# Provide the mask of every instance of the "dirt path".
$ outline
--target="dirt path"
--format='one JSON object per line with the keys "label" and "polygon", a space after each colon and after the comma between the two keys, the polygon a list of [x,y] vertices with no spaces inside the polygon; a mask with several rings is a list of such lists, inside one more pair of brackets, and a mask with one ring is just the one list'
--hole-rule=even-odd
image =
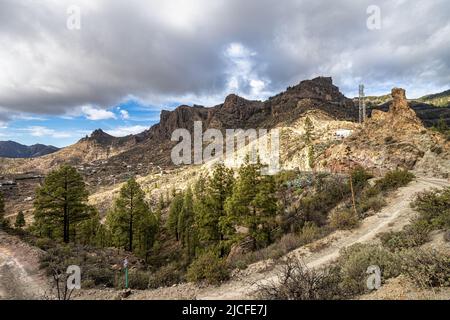
{"label": "dirt path", "polygon": [[[410,206],[411,201],[417,193],[434,188],[441,188],[450,185],[450,181],[446,180],[430,178],[419,178],[407,186],[400,189],[388,199],[388,205],[375,215],[364,219],[357,229],[350,231],[338,231],[310,245],[298,248],[287,255],[299,257],[310,267],[314,268],[328,264],[337,258],[341,249],[356,243],[362,243],[374,240],[379,233],[395,229],[399,229],[408,223],[415,213]],[[197,288],[191,284],[184,284],[173,287],[154,290],[138,291],[129,298],[134,299],[226,299],[250,299],[255,297],[255,292],[259,286],[270,281],[276,281],[279,267],[275,266],[268,271],[259,273],[255,272],[230,281],[218,287]],[[266,262],[259,262],[249,267],[250,268],[263,264]],[[314,248],[323,247],[319,250],[310,250]]]}
{"label": "dirt path", "polygon": [[39,257],[41,251],[26,244],[16,237],[9,235],[0,230],[0,299],[14,300],[35,299],[42,299],[45,293],[48,289],[46,279],[43,273],[38,269],[39,263]]}

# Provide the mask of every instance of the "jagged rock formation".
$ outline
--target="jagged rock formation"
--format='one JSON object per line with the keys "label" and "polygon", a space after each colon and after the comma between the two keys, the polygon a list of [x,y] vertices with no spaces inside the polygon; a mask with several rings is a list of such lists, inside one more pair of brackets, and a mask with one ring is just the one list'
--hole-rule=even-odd
{"label": "jagged rock formation", "polygon": [[414,111],[408,105],[404,89],[398,88],[394,88],[392,91],[393,102],[391,104],[388,113],[378,110],[374,110],[371,115],[368,125],[370,127],[372,123],[379,124],[390,127],[392,131],[396,131],[401,130],[406,131],[415,130],[419,130],[423,129],[423,124]]}
{"label": "jagged rock formation", "polygon": [[251,100],[232,94],[228,95],[223,104],[208,108],[201,106],[188,107],[184,105],[180,106],[173,111],[162,111],[159,124],[152,127],[149,131],[149,136],[157,140],[170,138],[171,133],[178,128],[185,128],[192,131],[194,121],[203,121],[203,129],[212,128],[222,129],[233,128],[256,128],[260,127],[269,128],[286,121],[294,121],[308,110],[320,110],[336,118],[344,120],[357,120],[357,110],[351,99],[346,98],[332,82],[331,77],[318,77],[311,80],[305,80],[281,93],[263,102]]}
{"label": "jagged rock formation", "polygon": [[[345,171],[355,166],[360,165],[371,169],[377,174],[397,168],[422,171],[426,169],[433,175],[445,175],[450,168],[449,153],[450,148],[447,142],[439,135],[426,129],[416,114],[410,107],[407,102],[404,89],[394,88],[392,92],[393,101],[388,112],[374,110],[371,117],[359,130],[339,144],[328,149],[321,160],[322,168],[327,168],[333,171]],[[423,159],[428,159],[428,163],[433,162],[427,169],[423,164]]]}

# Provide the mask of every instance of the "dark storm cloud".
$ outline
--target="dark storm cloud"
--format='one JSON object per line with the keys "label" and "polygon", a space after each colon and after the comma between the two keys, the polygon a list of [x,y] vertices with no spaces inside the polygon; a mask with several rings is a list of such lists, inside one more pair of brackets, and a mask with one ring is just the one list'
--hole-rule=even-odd
{"label": "dark storm cloud", "polygon": [[[417,94],[450,86],[450,3],[446,1],[294,1],[240,1],[236,0],[206,1],[121,1],[117,0],[89,1],[50,1],[0,0],[0,121],[7,120],[7,112],[27,112],[47,114],[60,114],[73,111],[84,105],[93,105],[105,108],[115,104],[128,96],[133,96],[151,103],[188,99],[192,102],[215,101],[232,90],[253,98],[278,91],[303,79],[319,75],[331,75],[339,86],[348,93],[354,93],[357,84],[362,81],[374,91],[382,91],[391,86],[400,85]],[[74,3],[81,8],[81,31],[71,31],[66,28],[67,8]],[[374,4],[381,8],[382,27],[379,31],[366,28],[367,7]]]}

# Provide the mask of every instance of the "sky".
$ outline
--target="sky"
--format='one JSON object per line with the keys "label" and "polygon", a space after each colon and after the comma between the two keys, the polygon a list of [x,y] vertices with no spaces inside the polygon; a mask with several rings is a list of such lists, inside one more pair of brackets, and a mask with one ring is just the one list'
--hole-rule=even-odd
{"label": "sky", "polygon": [[161,109],[170,110],[181,104],[213,106],[222,102],[230,92],[251,99],[262,100],[304,80],[321,75],[333,77],[333,82],[349,97],[357,96],[358,83],[364,83],[367,95],[387,94],[394,85],[405,88],[409,99],[450,89],[450,2],[446,0],[421,1],[413,0],[340,0],[336,1],[320,0],[311,1],[295,0],[167,0],[163,1],[113,0],[0,0],[0,140],[12,140],[26,144],[43,143],[62,147],[77,141],[99,127],[116,137],[140,132],[158,122]]}

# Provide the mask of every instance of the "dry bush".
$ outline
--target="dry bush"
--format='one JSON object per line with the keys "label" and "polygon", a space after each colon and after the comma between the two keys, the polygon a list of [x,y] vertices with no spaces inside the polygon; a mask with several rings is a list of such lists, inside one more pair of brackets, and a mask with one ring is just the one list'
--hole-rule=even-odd
{"label": "dry bush", "polygon": [[358,202],[358,211],[361,217],[365,216],[365,213],[371,210],[373,210],[373,212],[379,212],[387,203],[383,196],[384,195],[377,195],[373,196],[366,198],[367,197],[362,197]]}
{"label": "dry bush", "polygon": [[317,270],[308,268],[304,263],[296,259],[290,259],[285,262],[279,275],[278,280],[269,282],[258,286],[258,294],[260,298],[271,300],[329,300],[341,298],[341,291],[339,285],[339,275],[334,268],[329,268]]}
{"label": "dry bush", "polygon": [[150,275],[149,283],[149,287],[152,288],[166,287],[183,282],[184,280],[184,274],[182,270],[182,267],[174,263],[172,263],[161,267]]}
{"label": "dry bush", "polygon": [[423,288],[438,287],[450,287],[450,256],[434,251],[427,251],[420,249],[407,250],[401,254],[402,266],[402,272],[411,278],[418,286]]}
{"label": "dry bush", "polygon": [[392,251],[402,250],[408,248],[417,247],[425,243],[429,240],[429,235],[430,227],[426,221],[422,220],[416,220],[411,224],[404,227],[403,230],[395,232],[392,231],[390,232],[380,234],[380,239],[384,247]]}
{"label": "dry bush", "polygon": [[347,230],[355,228],[359,223],[359,220],[357,214],[351,209],[343,209],[341,210],[337,210],[333,212],[330,216],[330,226],[333,228],[343,230]]}

